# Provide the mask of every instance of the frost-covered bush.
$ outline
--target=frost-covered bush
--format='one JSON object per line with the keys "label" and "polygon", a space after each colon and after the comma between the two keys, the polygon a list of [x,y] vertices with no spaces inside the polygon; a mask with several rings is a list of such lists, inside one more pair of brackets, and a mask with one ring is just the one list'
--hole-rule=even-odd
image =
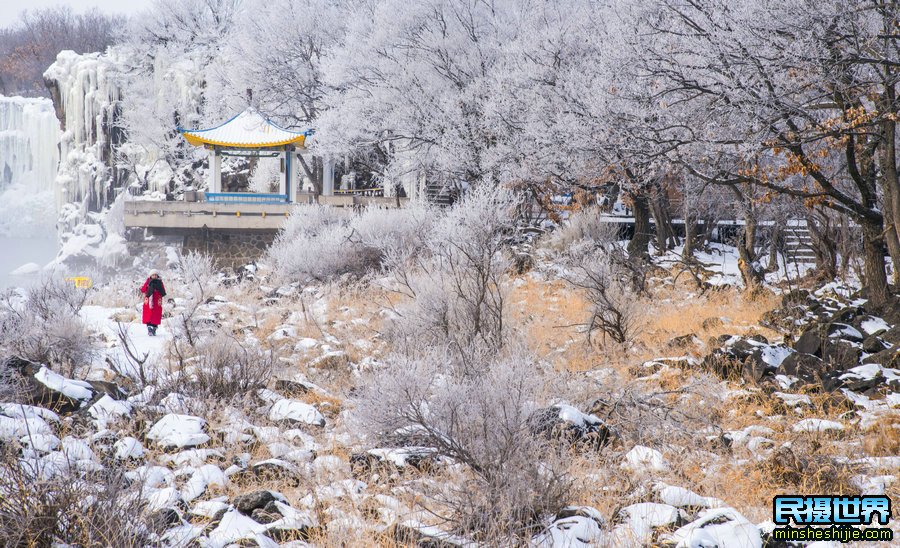
{"label": "frost-covered bush", "polygon": [[568,462],[547,439],[535,434],[529,426],[529,418],[536,408],[543,382],[539,368],[529,356],[522,354],[475,358],[463,365],[453,353],[433,349],[414,358],[404,355],[394,355],[387,360],[386,366],[365,383],[355,402],[355,413],[361,433],[379,443],[394,447],[412,445],[433,448],[437,453],[465,466],[465,476],[457,479],[458,483],[420,498],[435,504],[424,503],[428,510],[442,516],[459,531],[483,540],[507,539],[510,544],[543,517],[564,505],[569,491]]}
{"label": "frost-covered bush", "polygon": [[88,290],[76,287],[60,278],[48,275],[22,294],[11,290],[4,293],[0,299],[0,352],[7,356],[16,356],[34,362],[44,364],[69,376],[75,376],[80,369],[89,366],[96,351],[89,332],[78,314],[88,297]]}
{"label": "frost-covered bush", "polygon": [[608,248],[619,239],[618,224],[601,222],[602,213],[596,206],[577,211],[571,215],[543,239],[544,246],[555,256],[567,256],[580,255],[595,247]]}
{"label": "frost-covered bush", "polygon": [[591,305],[590,317],[587,324],[588,339],[596,331],[620,344],[632,341],[639,327],[645,305],[641,301],[641,297],[633,283],[634,272],[629,268],[630,264],[623,260],[615,253],[598,251],[581,258],[580,262],[571,266],[566,278],[569,282],[583,290],[588,301]]}
{"label": "frost-covered bush", "polygon": [[146,498],[141,496],[140,482],[131,482],[121,470],[108,469],[100,473],[87,474],[77,471],[74,463],[45,459],[21,458],[10,448],[0,448],[0,545],[7,547],[42,546],[101,546],[134,547],[153,546],[155,536],[161,532],[165,523],[161,520],[148,519]]}
{"label": "frost-covered bush", "polygon": [[412,204],[407,207],[398,209],[370,207],[357,214],[348,211],[320,205],[301,205],[296,208],[270,249],[269,255],[279,274],[286,279],[306,283],[312,281],[326,281],[348,274],[358,278],[382,268],[388,259],[400,262],[420,248],[434,213],[426,204]]}
{"label": "frost-covered bush", "polygon": [[507,190],[494,188],[481,188],[471,192],[435,222],[421,252],[404,260],[395,261],[392,266],[398,291],[409,299],[394,310],[398,314],[386,330],[395,344],[401,346],[425,341],[433,345],[448,345],[462,352],[474,345],[497,349],[503,345],[505,329],[504,322],[505,283],[511,263],[507,248],[508,237],[515,231],[516,195]]}
{"label": "frost-covered bush", "polygon": [[174,376],[170,380],[169,389],[185,394],[226,399],[242,396],[255,389],[264,388],[271,378],[276,366],[277,357],[274,351],[262,348],[255,344],[242,343],[233,337],[219,332],[216,336],[201,338],[195,347],[193,357],[180,356]]}
{"label": "frost-covered bush", "polygon": [[175,275],[181,283],[187,297],[184,307],[177,316],[175,327],[176,337],[184,338],[189,345],[193,346],[197,343],[202,332],[212,332],[211,326],[205,323],[200,310],[219,285],[218,275],[215,269],[211,256],[192,251],[179,257]]}

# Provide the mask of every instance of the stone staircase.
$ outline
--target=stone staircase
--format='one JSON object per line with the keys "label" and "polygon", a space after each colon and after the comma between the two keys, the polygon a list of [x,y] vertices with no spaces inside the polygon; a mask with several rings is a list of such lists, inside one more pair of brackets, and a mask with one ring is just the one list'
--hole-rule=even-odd
{"label": "stone staircase", "polygon": [[427,180],[425,186],[425,197],[430,202],[441,207],[447,207],[453,204],[459,195],[457,189],[443,182],[439,181]]}
{"label": "stone staircase", "polygon": [[815,254],[813,249],[811,236],[807,227],[805,221],[790,221],[784,229],[783,235],[784,239],[783,249],[786,259],[791,262],[798,264],[811,264],[815,263]]}

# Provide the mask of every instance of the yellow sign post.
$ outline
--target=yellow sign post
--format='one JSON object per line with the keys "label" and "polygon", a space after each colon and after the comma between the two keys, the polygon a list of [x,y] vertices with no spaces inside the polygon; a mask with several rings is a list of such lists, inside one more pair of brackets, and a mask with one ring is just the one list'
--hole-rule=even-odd
{"label": "yellow sign post", "polygon": [[67,277],[64,281],[74,283],[76,288],[88,289],[92,287],[93,283],[91,278],[87,277]]}

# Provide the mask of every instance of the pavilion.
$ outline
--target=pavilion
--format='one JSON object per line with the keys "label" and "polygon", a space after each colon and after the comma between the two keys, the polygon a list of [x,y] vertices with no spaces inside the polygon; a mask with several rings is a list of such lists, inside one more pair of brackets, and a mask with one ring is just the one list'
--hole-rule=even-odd
{"label": "pavilion", "polygon": [[[297,159],[298,150],[305,150],[306,137],[313,131],[295,132],[279,127],[266,118],[255,109],[250,107],[221,125],[207,129],[189,130],[177,129],[192,146],[204,146],[209,152],[209,190],[206,194],[206,201],[213,202],[254,203],[291,203],[297,178]],[[221,171],[223,157],[278,158],[282,160],[284,177],[279,181],[279,192],[273,194],[251,193],[223,193]]]}

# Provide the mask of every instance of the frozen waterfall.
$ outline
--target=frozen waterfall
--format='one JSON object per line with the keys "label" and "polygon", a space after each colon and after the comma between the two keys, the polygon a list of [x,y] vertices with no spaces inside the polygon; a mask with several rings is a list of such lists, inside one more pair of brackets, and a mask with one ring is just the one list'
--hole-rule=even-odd
{"label": "frozen waterfall", "polygon": [[48,99],[38,98],[0,97],[0,236],[21,238],[54,235],[59,205],[55,182],[59,160],[59,145],[60,130],[52,102]]}

